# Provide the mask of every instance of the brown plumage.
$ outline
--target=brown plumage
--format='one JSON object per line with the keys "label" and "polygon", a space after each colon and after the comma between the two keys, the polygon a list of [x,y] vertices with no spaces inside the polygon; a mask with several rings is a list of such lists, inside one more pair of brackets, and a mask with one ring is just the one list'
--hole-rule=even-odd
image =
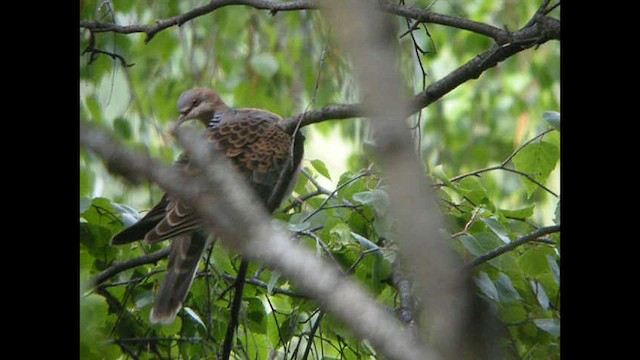
{"label": "brown plumage", "polygon": [[[228,107],[215,92],[207,88],[196,88],[183,93],[178,100],[178,110],[181,114],[177,126],[188,120],[198,120],[207,126],[206,137],[215,148],[225,153],[257,194],[268,211],[272,213],[289,194],[295,182],[298,168],[302,158],[304,137],[298,132],[293,136],[283,131],[279,124],[282,119],[273,113],[258,109],[233,109]],[[200,219],[189,206],[166,195],[137,223],[114,236],[111,244],[118,245],[141,239],[151,243],[173,238],[165,279],[158,292],[150,318],[152,323],[169,323],[173,321],[189,291],[200,258],[207,245],[208,234]],[[201,171],[190,161],[188,152],[183,152],[173,165],[186,174],[195,175]]]}

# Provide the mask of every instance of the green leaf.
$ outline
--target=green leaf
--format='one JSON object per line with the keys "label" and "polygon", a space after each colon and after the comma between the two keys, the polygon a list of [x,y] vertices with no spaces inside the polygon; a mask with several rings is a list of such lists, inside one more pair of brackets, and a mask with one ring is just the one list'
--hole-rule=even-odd
{"label": "green leaf", "polygon": [[561,222],[561,209],[560,211],[561,204],[560,199],[558,199],[554,213],[554,217],[553,220],[556,225],[560,224]]}
{"label": "green leaf", "polygon": [[516,323],[521,322],[527,319],[527,313],[524,309],[521,304],[517,303],[512,303],[505,306],[500,312],[500,318],[503,322],[510,323]]}
{"label": "green leaf", "polygon": [[281,323],[279,332],[282,338],[282,340],[286,342],[290,340],[293,336],[298,331],[299,323],[298,324],[299,315],[293,314],[288,317]]}
{"label": "green leaf", "polygon": [[380,250],[379,246],[372,242],[366,238],[354,232],[351,232],[351,234],[360,244],[363,249],[364,250],[368,250],[375,249]]}
{"label": "green leaf", "polygon": [[85,211],[81,213],[81,217],[85,219],[89,223],[102,226],[114,232],[118,230],[122,229],[122,224],[119,218],[117,210],[113,206],[109,199],[99,197],[93,199],[91,205]]}
{"label": "green leaf", "polygon": [[488,195],[486,189],[478,179],[474,177],[466,177],[458,182],[457,187],[453,188],[462,195],[468,198],[473,204],[478,205],[484,204],[491,210],[495,209],[495,207]]}
{"label": "green leaf", "polygon": [[128,120],[122,117],[119,117],[114,120],[114,131],[121,137],[126,140],[127,140],[131,139],[132,133],[132,132],[131,126]]}
{"label": "green leaf", "polygon": [[499,294],[502,303],[508,303],[518,301],[522,299],[518,292],[513,285],[511,279],[505,273],[500,273],[495,283],[495,286]]}
{"label": "green leaf", "polygon": [[482,293],[489,298],[494,301],[498,301],[499,297],[497,289],[493,282],[485,272],[481,272],[475,280],[477,285]]}
{"label": "green leaf", "polygon": [[[516,169],[525,173],[531,176],[537,181],[543,184],[554,169],[559,159],[559,148],[556,146],[547,142],[531,143],[524,148],[512,159]],[[539,186],[534,183],[525,179],[524,182],[529,198]]]}
{"label": "green leaf", "polygon": [[343,222],[340,222],[333,226],[329,232],[330,238],[330,245],[347,245],[352,243],[351,230],[347,224]]}
{"label": "green leaf", "polygon": [[201,325],[204,330],[206,330],[206,326],[201,318],[196,312],[196,311],[189,307],[185,307],[183,308],[186,314],[199,324]]}
{"label": "green leaf", "polygon": [[304,221],[306,222],[298,223],[287,223],[289,231],[294,232],[298,232],[305,231],[311,228],[311,222],[309,221]]}
{"label": "green leaf", "polygon": [[177,335],[182,327],[182,318],[178,315],[173,322],[174,323],[166,324],[158,324],[152,325],[153,327],[158,329],[158,331],[165,335],[170,336]]}
{"label": "green leaf", "polygon": [[330,174],[329,171],[324,163],[320,160],[311,160],[310,162],[314,169],[320,174],[326,178],[330,180],[331,180]]}
{"label": "green leaf", "polygon": [[147,306],[152,304],[154,299],[154,293],[151,291],[144,291],[140,293],[135,297],[135,304],[138,309],[141,309]]}
{"label": "green leaf", "polygon": [[487,218],[481,218],[481,220],[496,236],[506,244],[510,243],[511,240],[507,234],[507,229],[494,217]]}
{"label": "green leaf", "polygon": [[519,260],[520,265],[523,273],[527,275],[527,276],[536,277],[546,272],[550,272],[549,264],[546,257],[553,250],[543,247],[531,247],[526,250],[522,255]]}
{"label": "green leaf", "polygon": [[245,300],[248,302],[247,313],[248,322],[250,330],[257,332],[261,334],[265,334],[267,330],[266,317],[266,313],[264,305],[259,298],[254,297]]}
{"label": "green leaf", "polygon": [[550,334],[554,337],[556,338],[560,336],[560,322],[556,319],[535,319],[534,322],[538,328]]}
{"label": "green leaf", "polygon": [[480,233],[463,235],[460,240],[464,247],[473,255],[477,257],[485,254],[498,247],[503,244],[499,241],[495,236],[488,232],[484,232]]}
{"label": "green leaf", "polygon": [[270,296],[271,295],[273,294],[273,290],[275,287],[280,277],[280,273],[274,271],[274,272],[271,273],[271,276],[267,285],[267,292]]}
{"label": "green leaf", "polygon": [[81,166],[84,164],[81,164],[80,177],[80,196],[87,197],[92,195],[93,188],[95,181],[95,173],[91,169]]}
{"label": "green leaf", "polygon": [[90,199],[86,197],[82,197],[80,200],[80,207],[79,205],[80,210],[80,214],[84,213],[91,205],[91,199]]}
{"label": "green leaf", "polygon": [[309,179],[305,176],[298,176],[298,179],[294,189],[295,193],[301,195],[306,193],[305,188],[308,183],[309,183]]}
{"label": "green leaf", "polygon": [[533,216],[535,207],[535,205],[531,205],[520,209],[513,210],[501,209],[499,210],[502,215],[506,217],[517,219],[527,219],[532,216]]}
{"label": "green leaf", "polygon": [[556,256],[550,254],[546,256],[549,266],[553,275],[554,280],[557,285],[561,284],[560,283],[560,269],[556,260]]}
{"label": "green leaf", "polygon": [[252,57],[250,61],[251,67],[258,73],[264,77],[270,78],[277,72],[279,68],[279,64],[274,56],[270,53],[262,53]]}
{"label": "green leaf", "polygon": [[80,358],[87,359],[113,359],[118,358],[119,354],[118,347],[110,343],[104,340],[110,337],[110,329],[107,322],[108,316],[108,306],[104,298],[96,294],[92,294],[80,297],[80,317],[79,322]]}
{"label": "green leaf", "polygon": [[559,131],[560,129],[560,113],[555,111],[545,111],[543,114],[543,120],[544,120]]}
{"label": "green leaf", "polygon": [[445,173],[443,165],[438,165],[433,168],[433,174],[436,178],[440,180],[446,185],[449,187],[453,187],[456,186],[452,184],[449,180],[450,177]]}
{"label": "green leaf", "polygon": [[102,111],[101,107],[96,95],[91,95],[85,99],[85,105],[86,105],[93,120],[101,124],[103,120]]}
{"label": "green leaf", "polygon": [[535,292],[537,301],[544,310],[548,310],[549,308],[549,300],[547,295],[542,285],[538,282],[532,280],[530,283]]}
{"label": "green leaf", "polygon": [[373,206],[377,213],[381,215],[386,214],[390,203],[389,196],[384,190],[380,189],[374,189],[374,190],[356,193],[353,196],[353,200],[354,200],[362,204],[369,205]]}

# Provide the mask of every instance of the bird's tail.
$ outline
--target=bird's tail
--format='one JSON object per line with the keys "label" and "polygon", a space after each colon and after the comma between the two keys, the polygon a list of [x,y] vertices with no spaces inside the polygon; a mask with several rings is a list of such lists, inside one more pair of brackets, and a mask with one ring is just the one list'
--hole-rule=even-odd
{"label": "bird's tail", "polygon": [[192,284],[199,261],[207,244],[207,235],[200,232],[194,232],[176,237],[172,240],[167,271],[165,278],[157,294],[153,308],[150,314],[150,322],[166,324],[174,321],[177,313],[180,309]]}

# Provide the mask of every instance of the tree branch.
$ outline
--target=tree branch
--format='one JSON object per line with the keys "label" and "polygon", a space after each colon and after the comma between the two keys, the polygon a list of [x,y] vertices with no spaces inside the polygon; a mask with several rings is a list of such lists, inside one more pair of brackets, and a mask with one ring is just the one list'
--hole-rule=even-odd
{"label": "tree branch", "polygon": [[537,239],[543,236],[554,233],[560,232],[560,225],[553,225],[555,226],[550,226],[539,229],[516,240],[504,246],[494,250],[488,253],[477,258],[465,265],[465,267],[469,269],[492,259],[509,251],[511,251],[520,246],[526,243]]}
{"label": "tree branch", "polygon": [[[445,77],[434,83],[425,90],[414,97],[405,118],[427,106],[467,81],[478,78],[483,72],[509,57],[532,46],[542,44],[550,40],[560,40],[560,21],[537,12],[525,27],[513,33],[493,26],[404,5],[397,5],[387,1],[382,1],[378,9],[393,14],[414,19],[419,22],[439,24],[467,30],[490,37],[495,40],[496,45],[476,57]],[[283,2],[276,2],[268,0],[212,0],[209,4],[199,7],[180,15],[158,21],[153,25],[121,25],[91,21],[81,21],[79,27],[89,29],[92,33],[105,32],[113,32],[125,34],[144,33],[148,36],[144,42],[148,43],[158,32],[175,25],[180,26],[186,22],[229,5],[245,5],[258,9],[269,10],[273,15],[279,11],[310,10],[319,8],[315,1],[307,0],[298,0]],[[361,104],[339,104],[305,112],[283,120],[283,127],[291,133],[298,124],[302,127],[318,122],[366,116]]]}
{"label": "tree branch", "polygon": [[121,272],[141,265],[154,263],[168,256],[170,248],[168,247],[156,252],[133,258],[123,262],[115,262],[108,268],[93,278],[89,283],[91,288],[98,286],[103,282]]}
{"label": "tree branch", "polygon": [[312,1],[306,0],[296,0],[285,2],[278,2],[266,0],[212,0],[206,5],[191,10],[185,13],[167,19],[159,20],[153,25],[121,25],[91,21],[80,21],[80,27],[88,29],[94,32],[112,32],[124,34],[139,33],[146,33],[145,43],[148,44],[157,33],[172,26],[180,26],[189,21],[212,12],[220,8],[230,5],[246,5],[258,9],[270,10],[272,16],[279,11],[285,11],[311,9],[317,8]]}
{"label": "tree branch", "polygon": [[408,18],[416,20],[415,24],[424,23],[430,23],[442,25],[469,31],[492,38],[499,44],[506,43],[509,39],[509,32],[500,28],[486,24],[477,22],[467,19],[436,13],[429,10],[420,9],[412,6],[395,4],[387,0],[381,2],[381,9],[386,12]]}
{"label": "tree branch", "polygon": [[[308,0],[297,0],[282,2],[278,2],[267,0],[212,0],[208,4],[193,9],[185,13],[167,19],[157,20],[154,25],[121,25],[92,21],[80,21],[80,27],[88,29],[94,32],[112,32],[124,34],[139,33],[145,33],[147,37],[144,43],[147,43],[159,32],[173,26],[179,26],[198,17],[208,14],[218,9],[231,5],[244,5],[260,10],[268,10],[272,16],[281,11],[315,10],[320,8],[319,2]],[[499,44],[503,44],[509,41],[509,31],[490,25],[477,22],[464,18],[441,14],[407,5],[399,5],[386,0],[380,2],[378,9],[384,12],[416,20],[414,26],[421,23],[432,23],[456,28],[469,31],[492,38]]]}
{"label": "tree branch", "polygon": [[[272,290],[272,294],[279,294],[297,298],[301,298],[305,299],[308,297],[288,289],[274,287]],[[248,284],[259,287],[264,289],[268,289],[268,284],[264,282],[254,278],[250,278],[245,280],[246,284]],[[227,274],[221,274],[222,277],[228,280],[235,281],[237,277]]]}
{"label": "tree branch", "polygon": [[[538,17],[534,24],[510,34],[510,42],[500,45],[496,44],[486,51],[475,57],[446,76],[428,86],[424,91],[415,95],[410,102],[408,109],[403,115],[407,117],[431,104],[467,81],[479,78],[484,72],[510,57],[522,51],[551,40],[560,40],[560,21],[552,17]],[[367,116],[363,109],[362,104],[343,104],[329,106],[283,119],[283,128],[292,130],[301,118],[301,127],[315,123],[333,119],[342,119]]]}

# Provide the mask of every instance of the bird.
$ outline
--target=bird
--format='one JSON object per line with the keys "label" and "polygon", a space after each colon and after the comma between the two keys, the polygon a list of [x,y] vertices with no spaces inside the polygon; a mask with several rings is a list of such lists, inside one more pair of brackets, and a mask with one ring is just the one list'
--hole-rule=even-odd
{"label": "bird", "polygon": [[[197,120],[205,126],[206,139],[212,146],[226,155],[251,188],[257,194],[261,204],[269,213],[273,213],[290,194],[296,182],[304,150],[304,136],[298,129],[288,134],[281,125],[282,117],[266,110],[251,108],[235,109],[226,105],[215,90],[205,87],[198,87],[183,92],[178,98],[177,109],[180,114],[176,127],[190,120]],[[171,324],[182,306],[191,287],[200,259],[210,240],[210,235],[202,220],[189,205],[165,193],[157,204],[152,208],[136,223],[113,236],[111,245],[121,245],[142,239],[150,244],[165,240],[172,239],[169,252],[166,276],[157,293],[149,317],[151,323]],[[182,152],[172,165],[187,175],[194,176],[200,172],[197,166],[191,162],[189,152]]]}

